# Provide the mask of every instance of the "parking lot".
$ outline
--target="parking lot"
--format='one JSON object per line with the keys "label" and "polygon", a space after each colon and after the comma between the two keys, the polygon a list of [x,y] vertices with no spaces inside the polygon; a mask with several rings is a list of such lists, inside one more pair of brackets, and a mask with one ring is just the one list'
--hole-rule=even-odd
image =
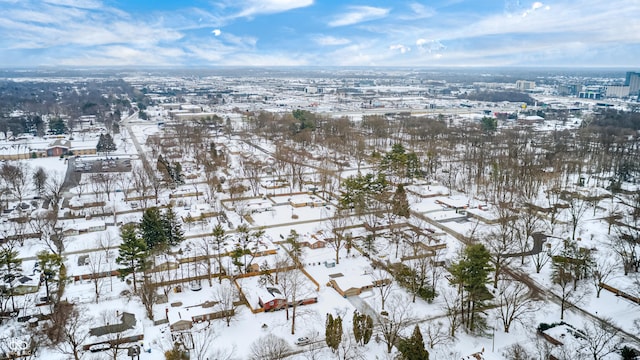
{"label": "parking lot", "polygon": [[77,172],[93,173],[106,172],[126,172],[131,171],[131,159],[127,158],[110,157],[103,159],[89,160],[82,158],[76,160],[74,164],[74,170]]}

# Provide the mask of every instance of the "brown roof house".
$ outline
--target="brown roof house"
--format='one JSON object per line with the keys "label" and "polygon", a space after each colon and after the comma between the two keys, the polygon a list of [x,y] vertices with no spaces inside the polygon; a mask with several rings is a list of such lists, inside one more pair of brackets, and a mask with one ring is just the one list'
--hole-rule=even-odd
{"label": "brown roof house", "polygon": [[52,157],[64,155],[68,153],[70,148],[71,148],[71,142],[67,140],[61,139],[57,139],[47,147],[46,152],[48,157]]}

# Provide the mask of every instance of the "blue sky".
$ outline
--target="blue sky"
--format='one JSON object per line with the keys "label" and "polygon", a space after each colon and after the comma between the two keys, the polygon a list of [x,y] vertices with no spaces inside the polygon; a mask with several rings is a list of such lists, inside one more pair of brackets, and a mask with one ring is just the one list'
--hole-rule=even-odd
{"label": "blue sky", "polygon": [[640,60],[640,0],[550,0],[546,2],[519,0],[369,0],[173,0],[0,0],[0,67],[62,66],[77,67],[100,66],[401,66],[420,67],[449,66],[518,66],[637,67]]}

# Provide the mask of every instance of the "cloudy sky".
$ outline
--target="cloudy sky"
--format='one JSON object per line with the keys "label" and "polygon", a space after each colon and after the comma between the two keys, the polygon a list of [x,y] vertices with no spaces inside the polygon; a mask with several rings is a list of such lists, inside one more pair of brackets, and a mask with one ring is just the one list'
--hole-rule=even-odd
{"label": "cloudy sky", "polygon": [[77,67],[96,66],[296,66],[576,66],[637,67],[640,63],[640,0],[548,0],[544,2],[521,0],[367,0],[123,0],[0,0],[0,67],[61,66]]}

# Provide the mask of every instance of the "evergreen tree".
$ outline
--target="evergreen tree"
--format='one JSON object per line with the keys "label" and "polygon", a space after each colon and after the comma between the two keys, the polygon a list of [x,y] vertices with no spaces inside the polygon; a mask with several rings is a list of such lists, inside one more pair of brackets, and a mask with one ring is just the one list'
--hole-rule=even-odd
{"label": "evergreen tree", "polygon": [[134,292],[137,292],[136,277],[136,273],[144,268],[147,252],[147,247],[145,241],[137,235],[135,224],[126,224],[120,228],[122,241],[123,241],[119,248],[119,255],[116,259],[116,262],[120,265],[125,266],[120,271],[122,278],[131,273],[133,277]]}
{"label": "evergreen tree", "polygon": [[[0,249],[0,269],[4,278],[5,282],[12,283],[15,278],[19,277],[22,270],[21,268],[22,260],[18,256],[18,252],[7,246]],[[9,292],[9,296],[12,302],[12,309],[15,310],[14,295],[13,286],[9,284],[8,288]],[[3,293],[6,289],[0,289]]]}
{"label": "evergreen tree", "polygon": [[342,340],[342,318],[338,317],[334,318],[331,314],[327,314],[326,326],[325,333],[325,340],[328,346],[334,353],[337,351],[340,344]]}
{"label": "evergreen tree", "polygon": [[184,239],[184,234],[179,221],[176,215],[171,206],[169,206],[162,217],[162,222],[165,234],[168,244],[174,246],[180,244]]}
{"label": "evergreen tree", "polygon": [[361,345],[366,345],[370,340],[372,336],[373,332],[373,320],[370,315],[360,314],[356,311],[353,317],[353,329],[355,338],[357,343]]}
{"label": "evergreen tree", "polygon": [[116,150],[116,146],[111,135],[107,133],[108,134],[100,134],[99,140],[97,145],[96,148],[97,152],[103,152],[108,154],[108,153]]}
{"label": "evergreen tree", "polygon": [[453,283],[458,285],[462,296],[462,321],[471,332],[475,329],[476,321],[476,314],[481,311],[482,302],[492,297],[486,288],[487,283],[490,281],[489,274],[493,270],[490,265],[491,255],[484,245],[480,244],[474,244],[466,247],[463,253],[463,257],[456,263],[451,266],[449,270],[453,277]]}
{"label": "evergreen tree", "polygon": [[481,127],[484,132],[489,134],[494,133],[497,129],[497,119],[492,117],[483,117],[481,120]]}
{"label": "evergreen tree", "polygon": [[184,175],[182,171],[182,165],[178,162],[174,162],[173,165],[171,173],[172,173],[172,179],[175,184],[179,185],[184,184]]}
{"label": "evergreen tree", "polygon": [[216,252],[216,257],[220,274],[218,277],[221,284],[222,282],[222,274],[224,271],[222,264],[222,260],[223,250],[226,244],[227,236],[224,229],[219,222],[213,229],[212,233],[213,239],[214,244]]}
{"label": "evergreen tree", "polygon": [[292,259],[296,265],[300,264],[300,261],[303,253],[302,246],[298,240],[299,236],[297,232],[292,229],[289,235],[286,239],[286,241],[290,246],[290,255]]}
{"label": "evergreen tree", "polygon": [[63,264],[63,260],[61,256],[57,254],[45,251],[40,251],[37,255],[39,265],[42,272],[42,276],[45,282],[46,295],[49,300],[50,298],[50,282],[58,283],[63,280],[58,276],[56,280],[56,276],[60,274],[60,269]]}
{"label": "evergreen tree", "polygon": [[354,337],[356,341],[356,343],[361,344],[363,335],[362,333],[362,329],[360,323],[361,315],[356,311],[355,310],[354,313],[352,320],[353,324],[353,329]]}
{"label": "evergreen tree", "polygon": [[412,334],[409,338],[400,340],[398,345],[398,349],[402,355],[401,359],[408,360],[429,360],[429,354],[425,347],[422,334],[418,325],[416,325]]}
{"label": "evergreen tree", "polygon": [[51,133],[55,135],[59,135],[67,133],[67,127],[64,121],[60,118],[54,118],[49,121],[49,125],[50,133]]}
{"label": "evergreen tree", "polygon": [[355,176],[351,176],[343,181],[343,185],[344,189],[342,197],[340,199],[340,205],[346,209],[353,208],[358,213],[363,213],[367,210],[369,198],[383,194],[387,191],[388,185],[385,175],[381,173],[376,176],[370,173],[369,174],[363,175],[359,174]]}
{"label": "evergreen tree", "polygon": [[141,236],[149,250],[153,250],[158,247],[162,247],[167,245],[169,241],[168,240],[166,231],[162,215],[157,207],[152,207],[145,210],[140,225],[140,230]]}
{"label": "evergreen tree", "polygon": [[404,187],[401,183],[397,188],[392,200],[392,211],[395,215],[407,218],[411,217],[410,216],[410,208],[406,192]]}

